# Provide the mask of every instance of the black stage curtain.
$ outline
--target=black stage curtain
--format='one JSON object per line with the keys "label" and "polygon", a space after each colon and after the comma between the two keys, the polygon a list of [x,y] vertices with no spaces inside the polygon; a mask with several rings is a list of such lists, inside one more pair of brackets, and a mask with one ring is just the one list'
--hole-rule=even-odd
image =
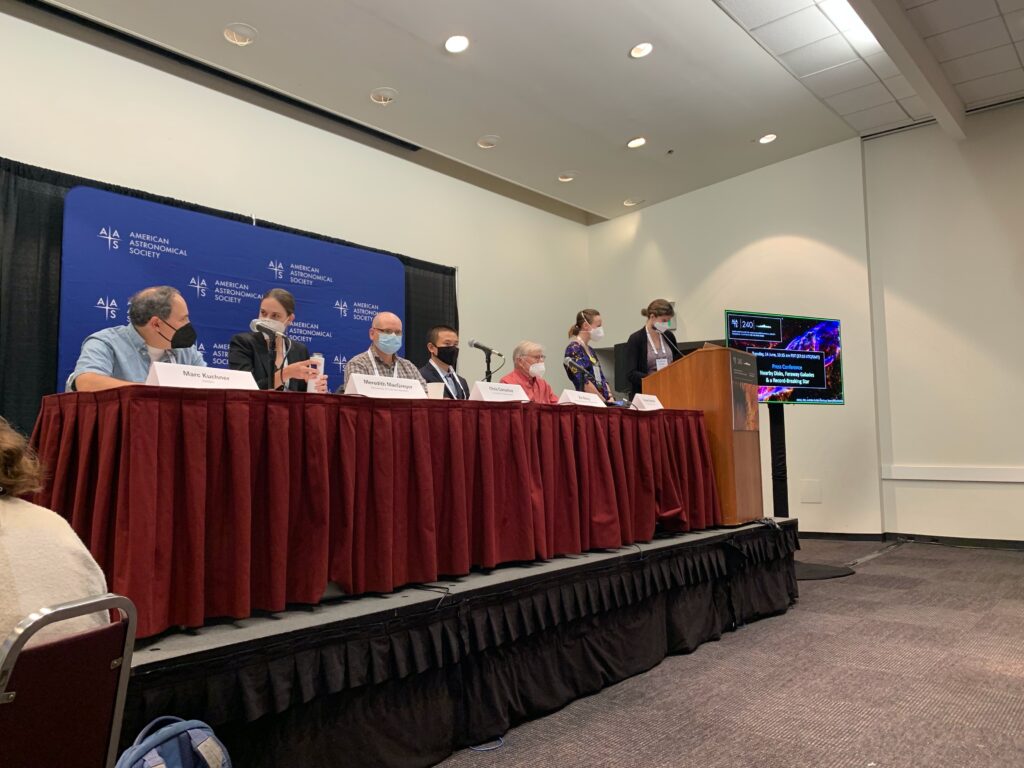
{"label": "black stage curtain", "polygon": [[[65,195],[73,187],[83,185],[250,224],[250,217],[28,165],[0,158],[0,413],[22,432],[31,432],[42,396],[56,392],[57,351],[63,209]],[[425,335],[433,324],[458,324],[454,268],[437,265],[392,253],[403,262],[406,274],[405,326],[409,358],[421,365],[426,362]],[[383,253],[388,252],[260,221],[259,225]]]}
{"label": "black stage curtain", "polygon": [[132,674],[121,739],[127,743],[152,718],[165,714],[201,718],[215,727],[236,764],[257,768],[356,766],[429,766],[460,748],[495,738],[522,721],[552,712],[575,699],[654,667],[668,654],[686,653],[750,621],[785,612],[798,595],[792,555],[799,546],[796,525],[777,530],[761,528],[597,564],[464,595],[441,595],[433,610],[392,611],[144,667]]}

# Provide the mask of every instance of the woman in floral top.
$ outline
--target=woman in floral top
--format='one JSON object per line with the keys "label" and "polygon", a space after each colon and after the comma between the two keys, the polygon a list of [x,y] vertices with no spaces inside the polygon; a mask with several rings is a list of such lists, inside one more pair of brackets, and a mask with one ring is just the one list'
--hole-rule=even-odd
{"label": "woman in floral top", "polygon": [[576,390],[596,394],[608,403],[613,401],[611,390],[599,361],[590,346],[591,342],[599,342],[604,336],[603,323],[599,312],[595,309],[584,309],[577,313],[575,322],[569,329],[570,342],[565,351],[565,357],[571,359],[575,367],[565,364],[565,369]]}

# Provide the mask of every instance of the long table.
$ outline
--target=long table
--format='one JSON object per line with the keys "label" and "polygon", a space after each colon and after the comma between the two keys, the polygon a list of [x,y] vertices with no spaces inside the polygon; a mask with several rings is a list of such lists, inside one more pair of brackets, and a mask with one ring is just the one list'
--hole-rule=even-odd
{"label": "long table", "polygon": [[380,592],[514,561],[527,561],[650,540],[658,527],[673,531],[699,530],[721,522],[703,413],[692,411],[641,412],[566,406],[438,401],[396,401],[295,393],[194,390],[132,386],[104,392],[54,395],[44,398],[32,440],[50,478],[35,500],[67,518],[107,574],[109,588],[134,600],[139,612],[139,637],[149,636],[174,626],[197,627],[214,617],[244,618],[256,611],[281,611],[290,603],[318,603],[329,581],[350,594]]}

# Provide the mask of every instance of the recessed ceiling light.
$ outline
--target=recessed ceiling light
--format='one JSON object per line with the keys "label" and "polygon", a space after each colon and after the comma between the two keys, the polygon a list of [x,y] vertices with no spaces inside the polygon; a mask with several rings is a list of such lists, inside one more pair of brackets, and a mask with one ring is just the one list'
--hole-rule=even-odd
{"label": "recessed ceiling light", "polygon": [[644,199],[628,198],[623,201],[623,205],[627,207],[633,207],[641,204],[646,201]]}
{"label": "recessed ceiling light", "polygon": [[638,44],[631,49],[629,54],[631,58],[637,59],[645,57],[653,51],[653,44],[647,42],[643,42]]}
{"label": "recessed ceiling light", "polygon": [[777,139],[777,135],[773,133],[769,133],[760,137],[757,141],[761,144],[769,144],[773,142]]}
{"label": "recessed ceiling light", "polygon": [[566,183],[574,181],[576,177],[576,171],[566,171],[560,174],[559,174],[557,178],[559,182]]}
{"label": "recessed ceiling light", "polygon": [[500,143],[501,137],[497,135],[489,134],[480,137],[476,142],[478,147],[482,149],[492,149]]}
{"label": "recessed ceiling light", "polygon": [[370,98],[372,102],[384,107],[388,106],[396,100],[398,95],[397,90],[391,87],[379,87],[370,92]]}
{"label": "recessed ceiling light", "polygon": [[224,28],[223,34],[226,40],[231,43],[240,47],[244,47],[253,43],[258,33],[254,27],[244,23],[231,23]]}
{"label": "recessed ceiling light", "polygon": [[646,143],[646,139],[643,137],[636,137],[627,142],[627,147],[632,149],[633,148],[638,148],[644,146]]}
{"label": "recessed ceiling light", "polygon": [[457,35],[448,38],[445,43],[446,50],[451,53],[460,53],[466,50],[469,46],[469,39],[465,36]]}

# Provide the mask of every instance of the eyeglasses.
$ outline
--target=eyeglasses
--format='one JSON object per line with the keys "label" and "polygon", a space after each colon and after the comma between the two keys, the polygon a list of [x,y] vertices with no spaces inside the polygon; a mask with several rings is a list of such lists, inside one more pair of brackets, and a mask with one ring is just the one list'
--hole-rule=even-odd
{"label": "eyeglasses", "polygon": [[527,358],[542,361],[546,361],[546,355],[542,354],[536,355],[528,355],[523,356]]}
{"label": "eyeglasses", "polygon": [[380,331],[378,332],[389,333],[398,336],[402,336],[402,331],[398,330],[386,329],[373,326],[373,329]]}

